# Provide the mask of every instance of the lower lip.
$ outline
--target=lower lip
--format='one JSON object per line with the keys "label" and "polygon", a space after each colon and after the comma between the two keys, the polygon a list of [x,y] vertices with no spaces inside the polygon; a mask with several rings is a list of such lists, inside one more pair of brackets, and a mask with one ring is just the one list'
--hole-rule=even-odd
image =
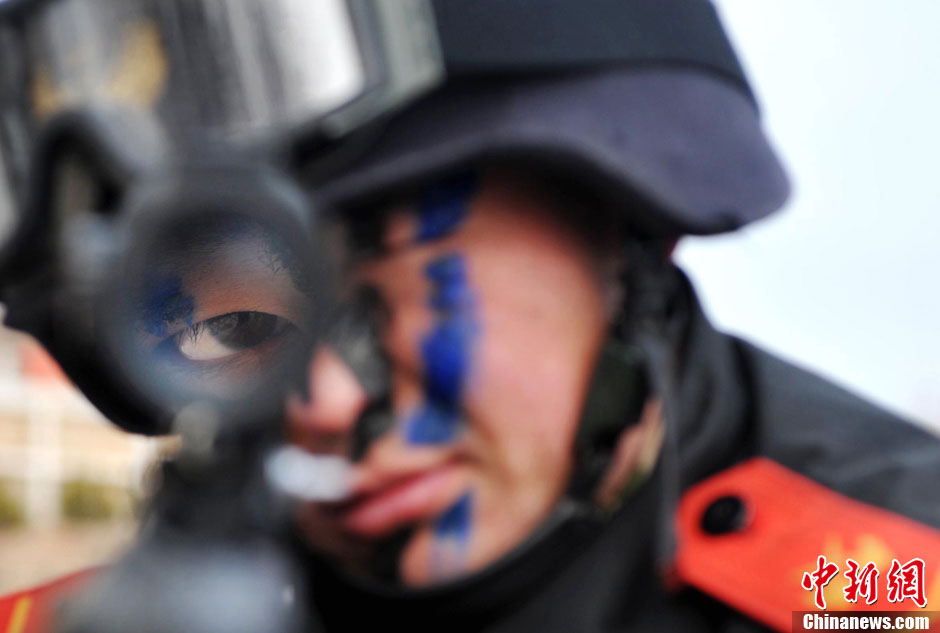
{"label": "lower lip", "polygon": [[451,463],[428,471],[366,497],[356,502],[344,512],[343,525],[350,531],[361,537],[379,537],[411,524],[431,518],[445,511],[450,501],[461,492],[456,464]]}

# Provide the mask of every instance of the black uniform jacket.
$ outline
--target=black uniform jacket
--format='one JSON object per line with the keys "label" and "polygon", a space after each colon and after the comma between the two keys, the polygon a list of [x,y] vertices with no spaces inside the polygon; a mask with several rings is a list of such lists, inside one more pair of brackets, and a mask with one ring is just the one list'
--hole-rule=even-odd
{"label": "black uniform jacket", "polygon": [[[352,586],[325,567],[314,565],[311,599],[327,631],[531,631],[535,632],[662,631],[765,631],[767,625],[680,581],[668,583],[656,558],[664,536],[660,515],[669,498],[662,494],[663,464],[603,527],[570,522],[550,531],[492,569],[453,586],[429,591],[400,593]],[[716,331],[706,319],[684,275],[682,281],[689,312],[682,376],[678,387],[682,410],[678,441],[678,478],[682,490],[760,455],[850,498],[911,518],[930,530],[940,528],[940,444],[935,436],[878,408],[840,388],[736,338]],[[766,579],[780,584],[782,592],[799,592],[799,576]],[[792,561],[812,570],[813,559]]]}

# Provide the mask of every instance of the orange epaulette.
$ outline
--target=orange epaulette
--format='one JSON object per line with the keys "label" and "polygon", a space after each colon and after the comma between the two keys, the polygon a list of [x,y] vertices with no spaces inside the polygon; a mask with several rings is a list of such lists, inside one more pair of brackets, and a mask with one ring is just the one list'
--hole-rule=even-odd
{"label": "orange epaulette", "polygon": [[[819,611],[812,575],[820,566],[836,565],[820,576],[827,581],[820,593],[828,611],[940,611],[940,531],[908,518],[843,496],[766,458],[755,458],[718,474],[690,488],[681,498],[677,519],[678,547],[675,570],[680,581],[775,629],[790,632],[794,611]],[[871,562],[877,572],[873,602],[864,594],[866,583],[858,584],[859,573],[851,574],[849,558],[861,568]],[[916,605],[910,594],[918,582],[927,607]],[[899,568],[919,559],[923,561],[921,577],[917,578],[915,565]],[[850,603],[852,585],[863,587],[863,593]]]}
{"label": "orange epaulette", "polygon": [[51,629],[57,607],[61,600],[79,590],[82,585],[93,577],[98,570],[85,570],[32,589],[0,598],[0,633],[48,633]]}

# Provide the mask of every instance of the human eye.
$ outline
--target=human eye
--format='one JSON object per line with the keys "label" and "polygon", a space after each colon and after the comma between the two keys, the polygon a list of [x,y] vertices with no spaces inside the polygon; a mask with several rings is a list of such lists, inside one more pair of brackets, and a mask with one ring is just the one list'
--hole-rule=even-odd
{"label": "human eye", "polygon": [[156,349],[160,354],[175,357],[178,361],[199,364],[217,364],[235,360],[247,354],[258,354],[290,337],[299,334],[298,328],[286,318],[260,311],[236,311],[206,319],[184,329],[164,340]]}

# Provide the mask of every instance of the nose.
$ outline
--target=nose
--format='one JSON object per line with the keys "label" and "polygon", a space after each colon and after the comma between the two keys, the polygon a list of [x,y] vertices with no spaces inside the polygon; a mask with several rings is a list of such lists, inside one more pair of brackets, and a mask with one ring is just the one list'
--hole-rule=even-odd
{"label": "nose", "polygon": [[368,403],[367,393],[351,369],[335,351],[328,347],[322,347],[314,354],[309,371],[309,399],[294,395],[289,398],[286,409],[286,419],[288,436],[291,442],[316,454],[323,454],[348,456],[351,452],[355,425]]}

